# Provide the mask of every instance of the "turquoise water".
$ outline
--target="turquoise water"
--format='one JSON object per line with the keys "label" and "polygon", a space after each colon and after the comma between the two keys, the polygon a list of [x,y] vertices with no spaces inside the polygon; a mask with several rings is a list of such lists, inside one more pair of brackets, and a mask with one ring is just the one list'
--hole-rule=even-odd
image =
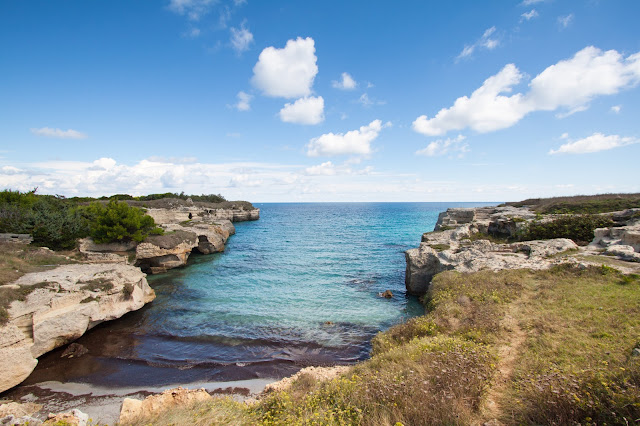
{"label": "turquoise water", "polygon": [[[368,357],[371,339],[378,331],[423,312],[417,300],[404,293],[405,250],[418,246],[422,233],[433,229],[439,212],[451,207],[480,205],[467,203],[321,203],[317,204],[256,204],[261,210],[260,221],[236,223],[236,235],[231,237],[224,253],[206,256],[192,256],[188,267],[148,278],[158,298],[142,310],[94,330],[81,339],[94,355],[66,369],[64,379],[120,386],[146,383],[151,385],[202,380],[211,381],[283,376],[307,365],[350,363]],[[380,298],[378,294],[388,289],[393,292],[393,299]]]}

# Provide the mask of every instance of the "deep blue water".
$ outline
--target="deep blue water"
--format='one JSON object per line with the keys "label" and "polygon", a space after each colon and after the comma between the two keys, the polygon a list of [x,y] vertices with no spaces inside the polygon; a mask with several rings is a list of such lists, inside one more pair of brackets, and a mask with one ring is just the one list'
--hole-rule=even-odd
{"label": "deep blue water", "polygon": [[[203,380],[211,381],[283,376],[307,365],[350,363],[367,357],[371,339],[376,333],[423,311],[416,298],[406,296],[404,281],[405,262],[404,251],[418,246],[422,233],[433,230],[439,212],[449,207],[476,206],[483,203],[303,203],[299,204],[256,204],[261,210],[260,221],[235,223],[237,234],[231,237],[224,253],[206,256],[192,256],[187,267],[148,279],[158,298],[147,307],[120,320],[97,328],[79,340],[92,350],[92,356],[66,369],[62,379],[120,386],[133,383],[155,385]],[[41,378],[57,379],[46,374],[48,362],[41,359]],[[393,292],[393,299],[380,298],[378,294],[388,289]]]}

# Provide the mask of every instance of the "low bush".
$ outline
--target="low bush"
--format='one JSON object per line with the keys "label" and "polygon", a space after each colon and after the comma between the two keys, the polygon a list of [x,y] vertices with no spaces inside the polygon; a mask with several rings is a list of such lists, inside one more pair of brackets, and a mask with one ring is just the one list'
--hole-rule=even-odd
{"label": "low bush", "polygon": [[550,221],[545,221],[535,220],[529,223],[527,228],[524,232],[518,239],[522,241],[558,238],[568,238],[579,244],[585,245],[592,241],[594,237],[594,230],[598,228],[609,227],[613,226],[614,222],[609,217],[600,215],[583,214],[581,215],[569,215],[559,217]]}
{"label": "low bush", "polygon": [[142,242],[149,234],[159,235],[163,233],[162,229],[157,227],[152,217],[145,214],[143,210],[136,207],[132,207],[125,203],[111,200],[106,206],[100,203],[93,203],[88,207],[91,217],[89,225],[92,238],[98,243],[105,243],[117,241],[135,241]]}

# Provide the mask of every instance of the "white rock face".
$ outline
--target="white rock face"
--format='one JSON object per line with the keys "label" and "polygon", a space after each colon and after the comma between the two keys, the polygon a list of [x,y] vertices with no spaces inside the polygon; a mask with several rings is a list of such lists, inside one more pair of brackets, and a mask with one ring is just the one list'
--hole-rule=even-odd
{"label": "white rock face", "polygon": [[570,239],[557,239],[506,244],[498,244],[485,240],[470,241],[470,237],[479,232],[507,238],[512,238],[518,235],[528,221],[536,217],[528,208],[506,207],[454,208],[440,214],[434,232],[424,234],[419,248],[409,250],[405,252],[406,262],[406,271],[405,282],[408,293],[418,295],[425,294],[433,278],[437,273],[447,270],[456,270],[462,272],[474,272],[484,269],[494,270],[527,268],[532,269],[544,269],[563,261],[552,257],[557,254],[569,250],[575,250],[579,247]]}
{"label": "white rock face", "polygon": [[78,264],[61,266],[49,271],[26,274],[12,284],[23,288],[33,286],[34,290],[22,301],[14,301],[8,310],[9,322],[0,328],[0,391],[4,391],[22,382],[36,366],[38,357],[51,350],[77,339],[89,329],[102,322],[118,318],[128,312],[139,309],[155,298],[155,293],[149,286],[143,273],[136,267],[118,264]]}
{"label": "white rock face", "polygon": [[144,417],[149,417],[175,407],[184,407],[197,402],[205,402],[213,399],[204,389],[190,390],[179,387],[174,389],[166,390],[160,394],[149,396],[142,401],[130,398],[125,398],[122,404],[119,421],[120,425],[134,422]]}

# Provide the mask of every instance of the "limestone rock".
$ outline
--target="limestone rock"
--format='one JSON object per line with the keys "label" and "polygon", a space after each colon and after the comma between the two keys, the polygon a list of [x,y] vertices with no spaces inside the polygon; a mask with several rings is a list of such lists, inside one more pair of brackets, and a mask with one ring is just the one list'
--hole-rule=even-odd
{"label": "limestone rock", "polygon": [[179,387],[174,389],[166,390],[160,394],[149,396],[142,401],[129,398],[125,398],[122,404],[119,421],[120,424],[126,424],[134,421],[139,418],[148,417],[175,407],[186,406],[198,402],[212,401],[212,397],[204,389],[190,390]]}
{"label": "limestone rock", "polygon": [[148,237],[136,247],[136,266],[140,266],[145,272],[156,273],[185,265],[190,254],[193,248],[197,246],[198,240],[196,233],[182,230],[178,230],[164,235],[153,235]]}
{"label": "limestone rock", "polygon": [[74,409],[69,412],[57,414],[49,414],[48,419],[42,425],[49,425],[56,426],[60,425],[77,426],[86,426],[89,420],[89,415],[77,409]]}
{"label": "limestone rock", "polygon": [[24,403],[11,402],[0,405],[0,418],[3,418],[7,416],[12,415],[16,417],[20,417],[31,416],[36,413],[42,409],[42,405],[30,402]]}
{"label": "limestone rock", "polygon": [[76,264],[60,266],[48,271],[26,274],[12,284],[22,287],[32,287],[33,291],[27,295],[24,301],[14,301],[8,309],[9,321],[0,328],[0,391],[6,390],[22,382],[36,366],[38,357],[51,350],[71,342],[99,323],[118,318],[128,312],[139,309],[155,298],[155,293],[149,286],[143,273],[136,267],[118,264]]}
{"label": "limestone rock", "polygon": [[265,394],[278,391],[286,390],[298,379],[302,376],[307,375],[313,378],[314,380],[319,382],[331,380],[347,372],[351,368],[348,366],[336,366],[332,367],[307,367],[302,369],[296,374],[273,383],[267,384],[263,392]]}
{"label": "limestone rock", "polygon": [[623,245],[632,247],[635,252],[640,252],[640,223],[635,223],[633,224],[619,227],[599,228],[594,231],[594,239],[589,246],[596,249],[601,248],[607,248],[611,246]]}
{"label": "limestone rock", "polygon": [[615,256],[619,257],[622,260],[629,261],[640,262],[640,253],[636,253],[633,247],[628,245],[624,245],[620,244],[621,245],[612,245],[607,248],[605,252],[606,255]]}

